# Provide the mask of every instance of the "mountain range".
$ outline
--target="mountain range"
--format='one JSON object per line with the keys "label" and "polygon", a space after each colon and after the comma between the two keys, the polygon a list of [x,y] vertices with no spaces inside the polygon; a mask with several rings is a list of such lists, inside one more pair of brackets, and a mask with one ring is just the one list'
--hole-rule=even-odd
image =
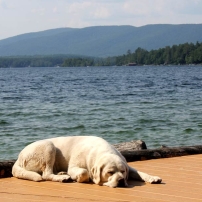
{"label": "mountain range", "polygon": [[45,55],[66,54],[98,57],[115,56],[124,54],[129,50],[134,51],[139,47],[147,50],[158,49],[167,46],[178,45],[184,43],[191,43],[202,42],[202,24],[183,24],[179,25],[161,24],[156,24],[154,25],[148,25],[140,27],[128,26],[98,26],[82,28],[61,28],[24,34],[0,40],[0,56],[11,56],[34,55]]}

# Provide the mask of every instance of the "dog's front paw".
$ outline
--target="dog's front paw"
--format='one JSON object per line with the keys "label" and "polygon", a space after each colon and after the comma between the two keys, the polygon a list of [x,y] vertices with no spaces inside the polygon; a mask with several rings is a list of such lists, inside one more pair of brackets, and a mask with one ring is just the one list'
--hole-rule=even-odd
{"label": "dog's front paw", "polygon": [[90,178],[88,172],[84,172],[76,176],[76,181],[80,183],[85,182],[89,182],[90,180]]}
{"label": "dog's front paw", "polygon": [[107,186],[112,188],[116,188],[117,186],[117,184],[109,183],[111,182],[107,182],[102,184],[104,185],[102,186]]}
{"label": "dog's front paw", "polygon": [[69,182],[71,179],[72,178],[68,175],[53,175],[52,178],[50,178],[48,179],[56,182],[63,182],[61,183]]}
{"label": "dog's front paw", "polygon": [[162,179],[160,177],[156,176],[152,176],[150,177],[148,182],[152,184],[158,184],[162,182]]}
{"label": "dog's front paw", "polygon": [[38,175],[35,175],[32,180],[36,182],[38,182],[43,181],[43,180],[42,176]]}

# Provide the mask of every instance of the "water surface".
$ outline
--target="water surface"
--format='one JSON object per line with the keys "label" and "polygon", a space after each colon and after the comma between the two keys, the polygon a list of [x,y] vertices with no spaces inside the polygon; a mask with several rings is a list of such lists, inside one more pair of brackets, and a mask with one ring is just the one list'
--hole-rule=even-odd
{"label": "water surface", "polygon": [[141,139],[145,141],[148,148],[157,148],[164,144],[168,146],[193,145],[202,144],[202,66],[196,66],[192,67],[188,66],[165,67],[157,66],[149,66],[145,67],[92,67],[70,68],[10,68],[6,69],[0,68],[0,160],[5,159],[15,159],[24,146],[36,140],[58,136],[83,135],[96,135],[104,138],[112,143]]}

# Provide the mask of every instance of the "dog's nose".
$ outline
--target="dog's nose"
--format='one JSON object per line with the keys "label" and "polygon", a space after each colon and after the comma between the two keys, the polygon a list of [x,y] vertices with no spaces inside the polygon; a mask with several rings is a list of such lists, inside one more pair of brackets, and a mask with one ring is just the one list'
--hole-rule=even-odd
{"label": "dog's nose", "polygon": [[124,179],[120,179],[118,183],[118,187],[125,187],[125,180]]}

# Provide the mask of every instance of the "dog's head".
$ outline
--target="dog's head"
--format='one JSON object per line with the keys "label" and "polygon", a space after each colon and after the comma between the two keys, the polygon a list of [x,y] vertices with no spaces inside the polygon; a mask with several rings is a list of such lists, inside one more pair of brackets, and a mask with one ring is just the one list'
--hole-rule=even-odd
{"label": "dog's head", "polygon": [[107,154],[109,155],[105,155],[98,159],[97,160],[95,164],[91,170],[93,181],[96,184],[103,185],[115,188],[115,187],[119,186],[124,187],[128,186],[127,183],[128,174],[129,170],[126,161],[124,161],[124,159],[117,155],[113,154]]}

